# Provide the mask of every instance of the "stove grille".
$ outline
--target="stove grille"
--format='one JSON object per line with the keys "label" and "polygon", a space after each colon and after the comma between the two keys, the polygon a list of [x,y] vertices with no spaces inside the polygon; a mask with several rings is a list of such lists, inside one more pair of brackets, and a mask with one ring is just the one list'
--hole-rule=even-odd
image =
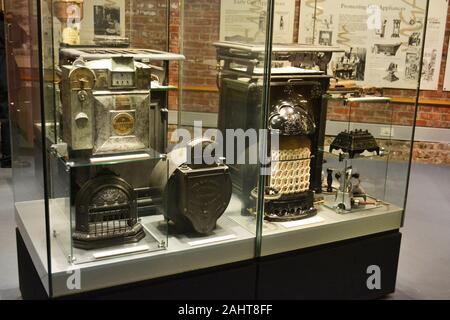
{"label": "stove grille", "polygon": [[311,153],[310,149],[307,147],[300,147],[300,148],[272,151],[272,160],[273,162],[270,181],[270,187],[277,190],[281,195],[286,195],[304,192],[308,191],[310,187]]}

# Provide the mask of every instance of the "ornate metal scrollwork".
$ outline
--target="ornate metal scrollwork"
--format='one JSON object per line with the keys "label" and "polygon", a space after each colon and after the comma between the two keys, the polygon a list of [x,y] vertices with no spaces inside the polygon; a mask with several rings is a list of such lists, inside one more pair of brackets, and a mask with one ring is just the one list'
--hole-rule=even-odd
{"label": "ornate metal scrollwork", "polygon": [[278,130],[281,135],[291,136],[296,135],[309,135],[314,133],[316,128],[312,115],[308,112],[309,108],[309,102],[301,94],[295,94],[291,91],[287,90],[288,98],[277,101],[272,108],[272,112],[269,118],[269,129],[274,130]]}

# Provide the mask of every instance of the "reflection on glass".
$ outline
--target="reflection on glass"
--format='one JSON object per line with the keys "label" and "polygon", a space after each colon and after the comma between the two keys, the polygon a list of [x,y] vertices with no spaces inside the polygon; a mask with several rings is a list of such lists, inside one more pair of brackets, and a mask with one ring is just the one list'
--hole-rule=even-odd
{"label": "reflection on glass", "polygon": [[44,184],[44,172],[45,160],[43,160],[41,114],[39,62],[38,52],[37,15],[36,3],[30,2],[4,1],[6,15],[5,20],[5,27],[8,80],[8,92],[12,148],[12,167],[13,175],[12,179],[17,223],[28,230],[28,234],[22,234],[28,246],[35,243],[36,257],[35,266],[45,289],[50,293],[49,281],[47,276],[50,268],[47,262],[46,219]]}

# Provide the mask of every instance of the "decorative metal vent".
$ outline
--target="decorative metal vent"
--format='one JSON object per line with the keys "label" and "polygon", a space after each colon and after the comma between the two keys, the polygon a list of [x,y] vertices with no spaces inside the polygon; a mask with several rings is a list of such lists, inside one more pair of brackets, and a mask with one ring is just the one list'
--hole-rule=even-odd
{"label": "decorative metal vent", "polygon": [[308,191],[310,186],[310,170],[311,172],[310,162],[311,152],[309,147],[298,147],[293,149],[281,149],[276,151],[272,151],[272,162],[273,160],[270,182],[270,187],[282,194],[293,194]]}
{"label": "decorative metal vent", "polygon": [[76,199],[76,229],[73,236],[75,246],[80,248],[89,249],[112,245],[139,241],[145,236],[142,227],[137,221],[137,204],[136,195],[132,187],[124,180],[114,175],[104,175],[95,178],[84,184],[78,193]]}
{"label": "decorative metal vent", "polygon": [[95,237],[121,234],[125,232],[136,223],[135,219],[130,216],[131,210],[133,205],[125,192],[117,188],[108,187],[101,190],[92,197],[91,205],[89,207],[89,234]]}
{"label": "decorative metal vent", "polygon": [[309,135],[314,133],[316,126],[310,113],[308,113],[309,106],[309,102],[300,95],[294,95],[289,89],[285,92],[289,95],[288,99],[278,101],[272,108],[273,110],[269,119],[269,129],[276,130],[282,135],[290,136],[295,135]]}
{"label": "decorative metal vent", "polygon": [[[314,215],[318,212],[313,206],[313,194],[310,190],[311,164],[311,141],[305,136],[281,136],[279,150],[272,150],[271,154],[272,162],[272,167],[269,185],[266,189],[265,202],[265,219],[271,221],[285,221],[303,219]],[[257,197],[256,190],[254,190],[252,196]]]}

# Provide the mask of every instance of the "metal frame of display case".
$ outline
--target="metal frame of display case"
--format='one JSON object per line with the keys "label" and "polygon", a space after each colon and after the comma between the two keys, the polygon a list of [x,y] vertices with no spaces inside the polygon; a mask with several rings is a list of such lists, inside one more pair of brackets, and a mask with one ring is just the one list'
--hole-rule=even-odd
{"label": "metal frame of display case", "polygon": [[[131,255],[123,255],[112,252],[111,256],[117,256],[107,260],[101,259],[76,265],[57,245],[49,223],[49,200],[46,196],[43,201],[16,206],[16,230],[19,267],[20,288],[24,299],[138,298],[143,299],[312,299],[316,298],[373,299],[394,292],[401,237],[399,230],[403,225],[404,210],[391,204],[388,210],[373,209],[367,216],[356,213],[341,215],[322,207],[317,214],[328,222],[303,225],[300,219],[289,228],[278,227],[268,232],[264,230],[264,191],[260,188],[257,207],[258,215],[254,226],[238,213],[233,219],[219,220],[219,225],[236,231],[235,237],[219,232],[213,237],[195,241],[189,238],[169,234],[168,239],[170,246],[160,250]],[[266,62],[263,74],[265,89],[263,93],[264,108],[259,120],[265,128],[269,112],[271,61],[273,52],[266,48],[272,48],[272,32],[274,1],[268,1],[269,22],[267,28],[268,39],[265,48],[260,47],[253,50],[256,56],[263,54]],[[370,290],[366,285],[368,265],[378,265],[383,271],[381,290]],[[79,270],[83,276],[81,290],[72,290],[67,287],[68,272]],[[157,233],[157,222],[153,216],[142,217],[149,233]],[[33,214],[38,206],[45,214],[45,221],[35,221]],[[44,120],[44,82],[40,77],[41,111]],[[46,175],[47,166],[43,164],[44,175],[43,188],[49,188]],[[266,184],[266,177],[259,176],[259,187]],[[40,159],[47,159],[48,154],[44,147]],[[41,130],[42,141],[46,140],[45,130]],[[43,54],[42,47],[38,45],[40,58]],[[304,47],[298,47],[300,53],[308,50]],[[38,15],[39,34],[41,30],[40,16]],[[255,252],[251,260],[248,256],[248,252]],[[37,1],[37,7],[39,13],[41,1]],[[255,235],[248,230],[255,229]],[[45,228],[46,234],[40,233]],[[134,253],[139,253],[139,246]],[[286,46],[287,51],[293,47]]]}

